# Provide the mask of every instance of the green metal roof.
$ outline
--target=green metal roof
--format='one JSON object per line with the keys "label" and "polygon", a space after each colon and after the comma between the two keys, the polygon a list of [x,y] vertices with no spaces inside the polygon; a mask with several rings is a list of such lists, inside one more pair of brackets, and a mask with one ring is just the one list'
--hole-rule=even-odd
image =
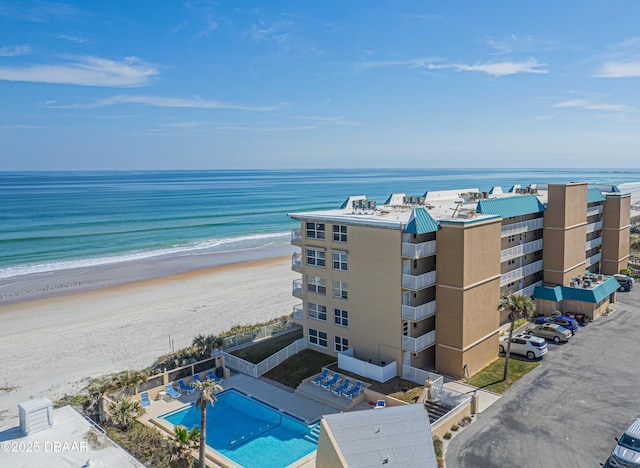
{"label": "green metal roof", "polygon": [[562,286],[557,286],[553,288],[547,287],[535,287],[533,298],[559,302],[564,299],[597,304],[604,300],[619,288],[619,283],[615,278],[611,277],[592,288],[586,288]]}
{"label": "green metal roof", "polygon": [[419,234],[434,232],[440,229],[439,225],[430,215],[425,208],[419,208],[417,209],[413,209],[406,228],[404,232],[406,233]]}
{"label": "green metal roof", "polygon": [[605,201],[605,198],[599,189],[595,188],[589,188],[588,190],[587,203],[593,203]]}
{"label": "green metal roof", "polygon": [[500,216],[502,218],[506,218],[541,212],[545,210],[544,206],[535,195],[524,195],[518,196],[486,199],[478,201],[476,210],[480,213],[485,214],[492,214]]}

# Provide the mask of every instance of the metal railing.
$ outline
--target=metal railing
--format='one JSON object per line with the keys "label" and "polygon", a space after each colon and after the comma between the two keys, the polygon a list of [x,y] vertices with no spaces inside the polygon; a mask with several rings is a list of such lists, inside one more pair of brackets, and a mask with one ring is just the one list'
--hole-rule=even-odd
{"label": "metal railing", "polygon": [[293,323],[292,321],[288,320],[274,323],[264,326],[248,330],[238,334],[224,338],[224,348],[229,351],[235,349],[240,346],[248,343],[260,340],[278,333],[290,330],[296,328],[301,328],[298,324]]}
{"label": "metal railing", "polygon": [[425,257],[436,254],[436,241],[422,242],[424,243],[415,244],[403,242],[402,245],[402,257],[421,258]]}
{"label": "metal railing", "polygon": [[292,229],[291,232],[291,242],[300,243],[301,241],[301,229],[299,228],[295,229]]}
{"label": "metal railing", "polygon": [[501,262],[509,259],[517,257],[543,249],[543,239],[539,239],[525,244],[521,244],[501,251]]}
{"label": "metal railing", "polygon": [[602,221],[597,221],[599,222],[587,224],[586,228],[586,232],[589,233],[597,231],[602,230],[603,225]]}
{"label": "metal railing", "polygon": [[601,261],[601,253],[598,253],[586,259],[586,265],[587,267],[592,265]]}
{"label": "metal railing", "polygon": [[433,316],[436,312],[436,301],[431,301],[431,302],[417,306],[402,305],[402,318],[406,320],[417,321]]}
{"label": "metal railing", "polygon": [[594,215],[601,214],[603,211],[603,206],[601,205],[600,205],[593,207],[589,207],[587,210],[587,217],[593,216]]}
{"label": "metal railing", "polygon": [[594,248],[602,245],[602,238],[600,237],[586,242],[586,251],[588,251]]}
{"label": "metal railing", "polygon": [[303,294],[303,290],[302,279],[297,279],[292,281],[292,293],[294,296],[301,297]]}
{"label": "metal railing", "polygon": [[292,268],[294,269],[301,270],[302,266],[302,254],[299,252],[297,252],[292,254]]}
{"label": "metal railing", "polygon": [[542,229],[544,225],[544,221],[543,218],[537,218],[535,219],[526,221],[518,223],[510,224],[502,227],[501,233],[501,237],[504,237],[538,229]]}
{"label": "metal railing", "polygon": [[530,264],[520,268],[513,270],[501,275],[500,282],[501,287],[509,283],[530,275],[534,273],[542,270],[542,260],[538,261]]}
{"label": "metal railing", "polygon": [[303,316],[304,308],[303,303],[299,303],[301,304],[297,304],[293,305],[293,319],[296,320],[303,320]]}
{"label": "metal railing", "polygon": [[436,282],[436,271],[432,271],[416,276],[405,274],[402,275],[402,287],[406,289],[410,289],[416,291],[434,285]]}
{"label": "metal railing", "polygon": [[536,287],[538,286],[542,286],[543,282],[539,281],[526,287],[514,293],[516,295],[528,296],[532,296]]}
{"label": "metal railing", "polygon": [[402,348],[409,351],[416,353],[433,345],[435,345],[436,341],[436,332],[437,331],[433,330],[416,338],[408,336],[402,336]]}

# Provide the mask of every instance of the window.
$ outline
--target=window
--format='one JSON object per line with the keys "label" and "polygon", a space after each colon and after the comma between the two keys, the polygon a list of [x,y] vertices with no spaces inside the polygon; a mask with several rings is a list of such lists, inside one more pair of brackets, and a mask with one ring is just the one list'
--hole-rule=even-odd
{"label": "window", "polygon": [[324,278],[308,276],[307,279],[307,291],[310,292],[323,295],[326,295],[326,281]]}
{"label": "window", "polygon": [[326,263],[326,254],[324,250],[311,248],[306,248],[306,261],[307,265],[310,265],[324,268]]}
{"label": "window", "polygon": [[325,240],[325,224],[323,223],[307,222],[306,227],[306,238]]}
{"label": "window", "polygon": [[407,321],[403,322],[403,334],[404,336],[408,336],[409,332],[409,322],[405,322]]}
{"label": "window", "polygon": [[348,327],[348,312],[345,310],[338,309],[334,309],[334,324],[337,325],[341,326]]}
{"label": "window", "polygon": [[308,335],[309,343],[316,345],[320,347],[327,348],[327,334],[328,333],[312,329],[308,329],[309,334]]}
{"label": "window", "polygon": [[345,252],[333,251],[333,269],[335,270],[348,271],[348,254]]}
{"label": "window", "polygon": [[334,348],[336,352],[341,352],[345,351],[349,349],[349,346],[348,339],[339,337],[340,336],[335,336],[335,344]]}
{"label": "window", "polygon": [[347,242],[347,226],[345,225],[333,225],[333,241],[336,242]]}
{"label": "window", "polygon": [[515,264],[515,259],[511,259],[508,261],[508,265],[511,265]]}
{"label": "window", "polygon": [[515,235],[510,235],[508,238],[508,242],[511,243],[515,241]]}
{"label": "window", "polygon": [[515,282],[511,282],[507,284],[507,287],[510,288],[514,286],[515,284]]}
{"label": "window", "polygon": [[326,321],[327,316],[326,311],[326,306],[313,303],[308,303],[308,317],[317,320]]}
{"label": "window", "polygon": [[347,282],[339,281],[333,281],[333,297],[338,298],[344,299],[348,299],[348,286]]}

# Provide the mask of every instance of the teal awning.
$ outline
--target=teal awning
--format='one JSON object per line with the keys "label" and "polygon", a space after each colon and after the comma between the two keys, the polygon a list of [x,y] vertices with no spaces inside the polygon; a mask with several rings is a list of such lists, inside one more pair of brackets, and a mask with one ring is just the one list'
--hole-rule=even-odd
{"label": "teal awning", "polygon": [[592,203],[601,202],[605,201],[605,198],[600,190],[596,188],[589,188],[588,190],[587,203]]}
{"label": "teal awning", "polygon": [[486,199],[478,201],[476,209],[478,213],[499,215],[502,218],[506,218],[535,213],[543,212],[545,208],[535,195],[524,195],[520,196],[516,196],[496,198]]}
{"label": "teal awning", "polygon": [[552,288],[550,287],[537,286],[534,290],[533,298],[536,299],[547,300],[556,302],[560,302],[563,298],[561,289],[560,285]]}
{"label": "teal awning", "polygon": [[434,232],[440,229],[439,225],[424,208],[413,209],[406,228],[404,232],[406,233],[419,234]]}
{"label": "teal awning", "polygon": [[532,298],[559,302],[564,299],[599,304],[619,288],[619,283],[615,278],[611,277],[592,288],[573,287],[565,286],[557,286],[553,288],[547,287],[536,287]]}

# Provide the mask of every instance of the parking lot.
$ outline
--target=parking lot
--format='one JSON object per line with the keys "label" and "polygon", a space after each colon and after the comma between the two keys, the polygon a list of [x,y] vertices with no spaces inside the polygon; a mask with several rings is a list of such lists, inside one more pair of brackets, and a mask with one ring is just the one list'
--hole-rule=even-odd
{"label": "parking lot", "polygon": [[549,351],[541,361],[541,365],[518,382],[498,401],[480,415],[474,423],[451,440],[446,451],[446,464],[448,468],[557,466],[568,467],[597,467],[605,464],[615,444],[614,437],[619,437],[631,421],[640,415],[640,283],[632,291],[618,293],[618,303],[614,304],[615,311],[580,329],[566,344],[548,343]]}

